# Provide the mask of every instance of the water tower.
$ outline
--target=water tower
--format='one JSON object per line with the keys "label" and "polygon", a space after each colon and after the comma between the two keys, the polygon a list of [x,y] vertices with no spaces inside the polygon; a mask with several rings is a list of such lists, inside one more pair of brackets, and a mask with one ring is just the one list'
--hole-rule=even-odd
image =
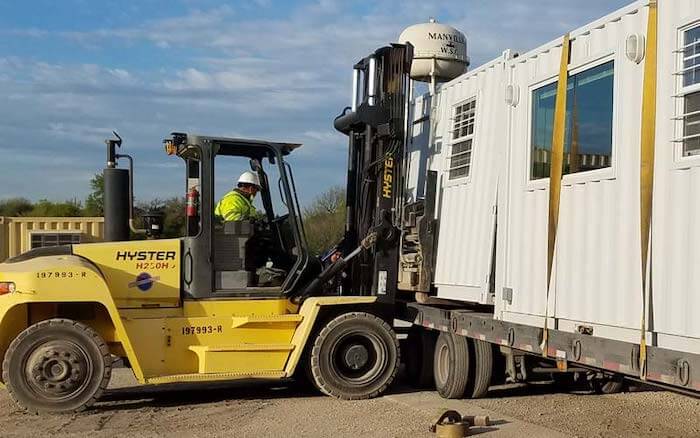
{"label": "water tower", "polygon": [[414,57],[411,70],[411,78],[417,81],[430,83],[430,93],[434,94],[436,83],[449,81],[465,73],[469,64],[469,59],[467,55],[467,41],[464,34],[451,26],[438,23],[435,19],[431,18],[427,23],[416,24],[405,29],[398,38],[400,43],[410,42],[414,48]]}

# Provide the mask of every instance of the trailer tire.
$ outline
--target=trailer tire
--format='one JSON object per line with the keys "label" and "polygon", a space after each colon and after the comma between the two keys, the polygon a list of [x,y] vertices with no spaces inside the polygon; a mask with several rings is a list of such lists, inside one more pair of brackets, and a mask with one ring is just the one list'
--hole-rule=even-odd
{"label": "trailer tire", "polygon": [[456,399],[463,398],[466,391],[469,378],[469,371],[471,359],[469,355],[468,338],[445,332],[441,332],[438,338],[435,346],[434,363],[434,380],[437,391],[441,397],[449,399]]}
{"label": "trailer tire", "polygon": [[590,384],[591,388],[595,393],[600,394],[614,394],[619,393],[623,391],[625,387],[624,379],[613,377],[597,379],[590,380]]}
{"label": "trailer tire", "polygon": [[398,372],[400,360],[399,342],[395,332],[387,322],[372,314],[361,312],[353,312],[343,314],[330,321],[316,336],[310,355],[311,371],[315,383],[318,389],[327,395],[345,400],[354,400],[367,399],[379,396],[390,386]]}
{"label": "trailer tire", "polygon": [[471,393],[471,398],[481,398],[487,394],[492,378],[494,365],[493,350],[491,344],[481,340],[473,339],[469,339],[472,346],[471,357],[473,357],[473,367],[474,371],[473,382],[473,387]]}
{"label": "trailer tire", "polygon": [[406,370],[409,383],[416,388],[429,388],[434,387],[434,371],[433,367],[434,361],[434,353],[437,336],[436,332],[418,327],[414,326],[409,331],[406,343],[407,351],[405,355]]}
{"label": "trailer tire", "polygon": [[2,368],[3,380],[9,393],[15,402],[27,411],[34,413],[56,413],[81,411],[92,405],[101,395],[107,386],[111,377],[112,359],[107,345],[96,331],[84,324],[66,319],[50,319],[35,324],[27,328],[12,341],[5,355]]}

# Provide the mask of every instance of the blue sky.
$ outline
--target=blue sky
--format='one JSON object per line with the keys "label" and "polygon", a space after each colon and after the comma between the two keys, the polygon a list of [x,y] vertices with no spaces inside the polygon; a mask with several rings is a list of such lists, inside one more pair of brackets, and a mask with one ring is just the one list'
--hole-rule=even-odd
{"label": "blue sky", "polygon": [[380,46],[396,40],[404,27],[434,17],[465,32],[474,67],[497,56],[506,48],[524,52],[629,3],[625,0],[569,0],[515,1],[462,0],[344,1],[339,0],[287,1],[143,0],[139,1],[37,0],[26,2],[7,0],[0,3],[0,156],[3,164],[0,176],[0,199],[19,196],[35,199],[83,199],[89,191],[89,178],[104,166],[104,140],[114,128],[125,138],[125,150],[136,158],[136,198],[143,200],[180,195],[183,190],[183,173],[178,160],[164,156],[160,141],[172,131],[301,142],[306,145],[291,158],[302,203],[307,203],[327,187],[345,183],[346,139],[332,130],[332,119],[349,103],[350,67],[360,58]]}

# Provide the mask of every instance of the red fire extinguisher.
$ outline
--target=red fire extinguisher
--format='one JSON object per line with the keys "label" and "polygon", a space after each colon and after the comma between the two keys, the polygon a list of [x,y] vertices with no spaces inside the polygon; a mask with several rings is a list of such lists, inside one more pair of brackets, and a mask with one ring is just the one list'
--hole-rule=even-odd
{"label": "red fire extinguisher", "polygon": [[198,216],[199,193],[194,185],[188,192],[186,196],[186,217],[193,217]]}

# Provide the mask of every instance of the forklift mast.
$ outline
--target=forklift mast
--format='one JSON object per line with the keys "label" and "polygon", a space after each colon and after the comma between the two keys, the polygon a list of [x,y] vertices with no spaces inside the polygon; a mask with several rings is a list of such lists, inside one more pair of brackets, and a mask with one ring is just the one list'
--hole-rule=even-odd
{"label": "forklift mast", "polygon": [[347,204],[345,235],[340,249],[346,251],[358,247],[363,239],[372,233],[376,233],[377,239],[374,246],[353,259],[347,268],[342,285],[343,293],[377,296],[380,303],[393,304],[398,280],[400,233],[402,217],[404,166],[403,160],[407,138],[407,116],[410,94],[410,71],[414,48],[409,44],[393,44],[379,49],[356,64],[353,69],[352,106],[348,107],[335,120],[335,128],[348,136],[349,142],[347,182]]}

